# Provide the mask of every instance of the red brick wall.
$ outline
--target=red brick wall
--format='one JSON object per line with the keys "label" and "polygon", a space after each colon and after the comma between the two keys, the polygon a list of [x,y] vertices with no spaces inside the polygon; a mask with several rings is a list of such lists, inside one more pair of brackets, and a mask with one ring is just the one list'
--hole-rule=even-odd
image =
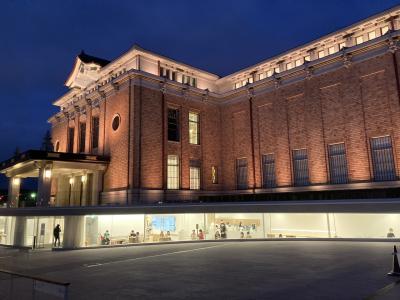
{"label": "red brick wall", "polygon": [[[189,159],[199,159],[202,163],[202,188],[207,191],[218,190],[231,190],[236,188],[235,164],[237,158],[247,157],[249,188],[262,188],[261,158],[263,154],[275,153],[277,186],[292,186],[291,153],[293,149],[307,148],[308,154],[310,180],[312,184],[329,183],[329,170],[327,160],[327,144],[345,142],[350,180],[354,182],[371,180],[371,166],[369,150],[369,138],[388,134],[392,135],[396,165],[400,158],[400,108],[392,53],[387,53],[379,57],[353,64],[348,68],[342,68],[295,83],[275,88],[261,94],[257,90],[250,100],[246,92],[239,92],[227,99],[212,99],[208,101],[187,98],[182,95],[163,94],[160,90],[135,85],[121,89],[100,103],[100,107],[92,110],[87,109],[87,131],[86,150],[90,150],[91,113],[100,117],[100,154],[110,155],[111,162],[104,176],[104,191],[131,189],[146,189],[150,190],[166,188],[166,158],[170,153],[180,156],[181,178],[180,184],[182,189],[189,189]],[[179,142],[167,142],[167,107],[177,107],[180,111],[180,123],[181,133]],[[188,134],[188,111],[194,111],[200,113],[200,145],[190,145]],[[60,140],[60,151],[66,151],[68,122],[54,123],[52,131],[53,141]],[[211,166],[218,166],[219,184],[211,184]],[[115,132],[111,129],[112,119],[116,113],[121,116],[120,128]],[[216,105],[213,101],[229,100]],[[75,131],[76,141],[80,135]]]}

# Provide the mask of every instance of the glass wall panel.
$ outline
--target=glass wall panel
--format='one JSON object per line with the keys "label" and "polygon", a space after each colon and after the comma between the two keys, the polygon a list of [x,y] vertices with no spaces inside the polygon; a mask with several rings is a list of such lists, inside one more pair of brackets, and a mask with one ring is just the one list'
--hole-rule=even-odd
{"label": "glass wall panel", "polygon": [[7,245],[11,245],[13,242],[13,227],[14,217],[9,217],[1,216],[0,219],[0,244]]}
{"label": "glass wall panel", "polygon": [[389,236],[389,233],[393,233],[393,237],[400,238],[400,214],[370,214],[334,213],[329,214],[330,218],[331,227],[335,234],[331,237],[348,238],[385,238]]}
{"label": "glass wall panel", "polygon": [[269,238],[298,238],[296,237],[303,238],[311,237],[318,238],[325,238],[329,237],[328,219],[327,214],[323,213],[272,213],[270,214],[265,214],[266,232],[266,236]]}
{"label": "glass wall panel", "polygon": [[215,213],[215,217],[214,222],[208,223],[208,230],[214,233],[213,236],[217,239],[239,239],[262,238],[264,237],[263,222],[263,213]]}
{"label": "glass wall panel", "polygon": [[85,221],[85,235],[84,246],[103,245],[115,245],[122,244],[143,242],[144,226],[144,215],[101,215],[99,216],[86,216]]}
{"label": "glass wall panel", "polygon": [[145,216],[145,241],[148,242],[181,241],[188,240],[199,240],[212,239],[206,231],[204,224],[204,214],[154,214]]}

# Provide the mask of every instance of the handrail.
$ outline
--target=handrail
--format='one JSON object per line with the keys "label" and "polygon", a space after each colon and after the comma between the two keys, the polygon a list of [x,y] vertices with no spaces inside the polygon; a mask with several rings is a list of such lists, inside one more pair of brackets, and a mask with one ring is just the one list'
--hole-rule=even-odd
{"label": "handrail", "polygon": [[41,277],[30,275],[28,275],[20,273],[2,269],[0,269],[0,273],[2,273],[16,276],[30,279],[35,280],[46,282],[51,284],[60,285],[67,287],[71,284],[68,282],[61,282],[53,280],[47,279]]}

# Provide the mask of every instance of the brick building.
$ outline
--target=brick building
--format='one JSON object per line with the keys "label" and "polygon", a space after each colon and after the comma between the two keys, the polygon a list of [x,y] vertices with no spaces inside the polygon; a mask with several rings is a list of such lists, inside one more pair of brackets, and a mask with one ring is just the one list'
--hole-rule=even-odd
{"label": "brick building", "polygon": [[[60,112],[50,118],[55,152],[107,158],[102,167],[95,170],[84,165],[54,172],[47,193],[55,205],[77,204],[86,205],[109,204],[128,205],[142,203],[194,200],[204,196],[334,190],[347,190],[398,187],[400,148],[399,47],[400,9],[396,7],[380,14],[222,78],[218,76],[135,46],[112,62],[82,53],[77,56],[73,69],[66,82],[69,91],[53,103],[60,108]],[[10,177],[30,177],[15,170],[15,161],[3,164],[3,173]],[[54,170],[50,159],[44,159],[43,169]]]}
{"label": "brick building", "polygon": [[[135,46],[112,62],[82,53],[78,55],[66,83],[69,91],[53,103],[61,110],[50,118],[54,151],[26,151],[0,164],[0,172],[9,177],[8,208],[0,212],[0,244],[35,247],[53,244],[52,228],[58,223],[65,229],[61,238],[65,248],[145,242],[257,238],[368,238],[384,240],[398,236],[400,229],[400,77],[400,7],[396,7],[358,23],[229,75],[221,77]],[[37,207],[29,208],[19,201],[20,183],[27,177],[38,177]],[[128,234],[136,228],[136,234]]]}

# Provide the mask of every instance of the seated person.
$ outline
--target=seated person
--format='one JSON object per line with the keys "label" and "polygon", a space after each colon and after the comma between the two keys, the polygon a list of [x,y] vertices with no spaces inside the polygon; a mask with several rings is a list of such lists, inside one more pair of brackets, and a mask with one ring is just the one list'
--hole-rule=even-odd
{"label": "seated person", "polygon": [[215,239],[217,240],[221,238],[221,236],[219,231],[218,229],[215,233]]}
{"label": "seated person", "polygon": [[240,239],[244,239],[244,233],[242,230],[240,233]]}
{"label": "seated person", "polygon": [[395,238],[395,236],[393,228],[389,228],[389,232],[387,234],[387,238]]}
{"label": "seated person", "polygon": [[139,243],[140,241],[140,239],[139,232],[136,232],[135,242]]}
{"label": "seated person", "polygon": [[198,239],[200,240],[204,240],[205,238],[204,234],[202,230],[202,229],[199,230]]}
{"label": "seated person", "polygon": [[191,240],[196,240],[197,238],[197,236],[195,230],[192,230],[191,236]]}
{"label": "seated person", "polygon": [[129,242],[132,243],[136,241],[136,234],[134,230],[131,230],[129,237]]}
{"label": "seated person", "polygon": [[165,240],[165,236],[163,231],[161,231],[159,237],[159,241],[164,241]]}
{"label": "seated person", "polygon": [[167,231],[165,238],[165,241],[171,241],[171,236],[170,231]]}
{"label": "seated person", "polygon": [[252,237],[249,231],[246,233],[246,239],[251,239]]}
{"label": "seated person", "polygon": [[106,230],[103,236],[103,240],[102,244],[107,245],[111,244],[110,243],[110,234],[108,230]]}

